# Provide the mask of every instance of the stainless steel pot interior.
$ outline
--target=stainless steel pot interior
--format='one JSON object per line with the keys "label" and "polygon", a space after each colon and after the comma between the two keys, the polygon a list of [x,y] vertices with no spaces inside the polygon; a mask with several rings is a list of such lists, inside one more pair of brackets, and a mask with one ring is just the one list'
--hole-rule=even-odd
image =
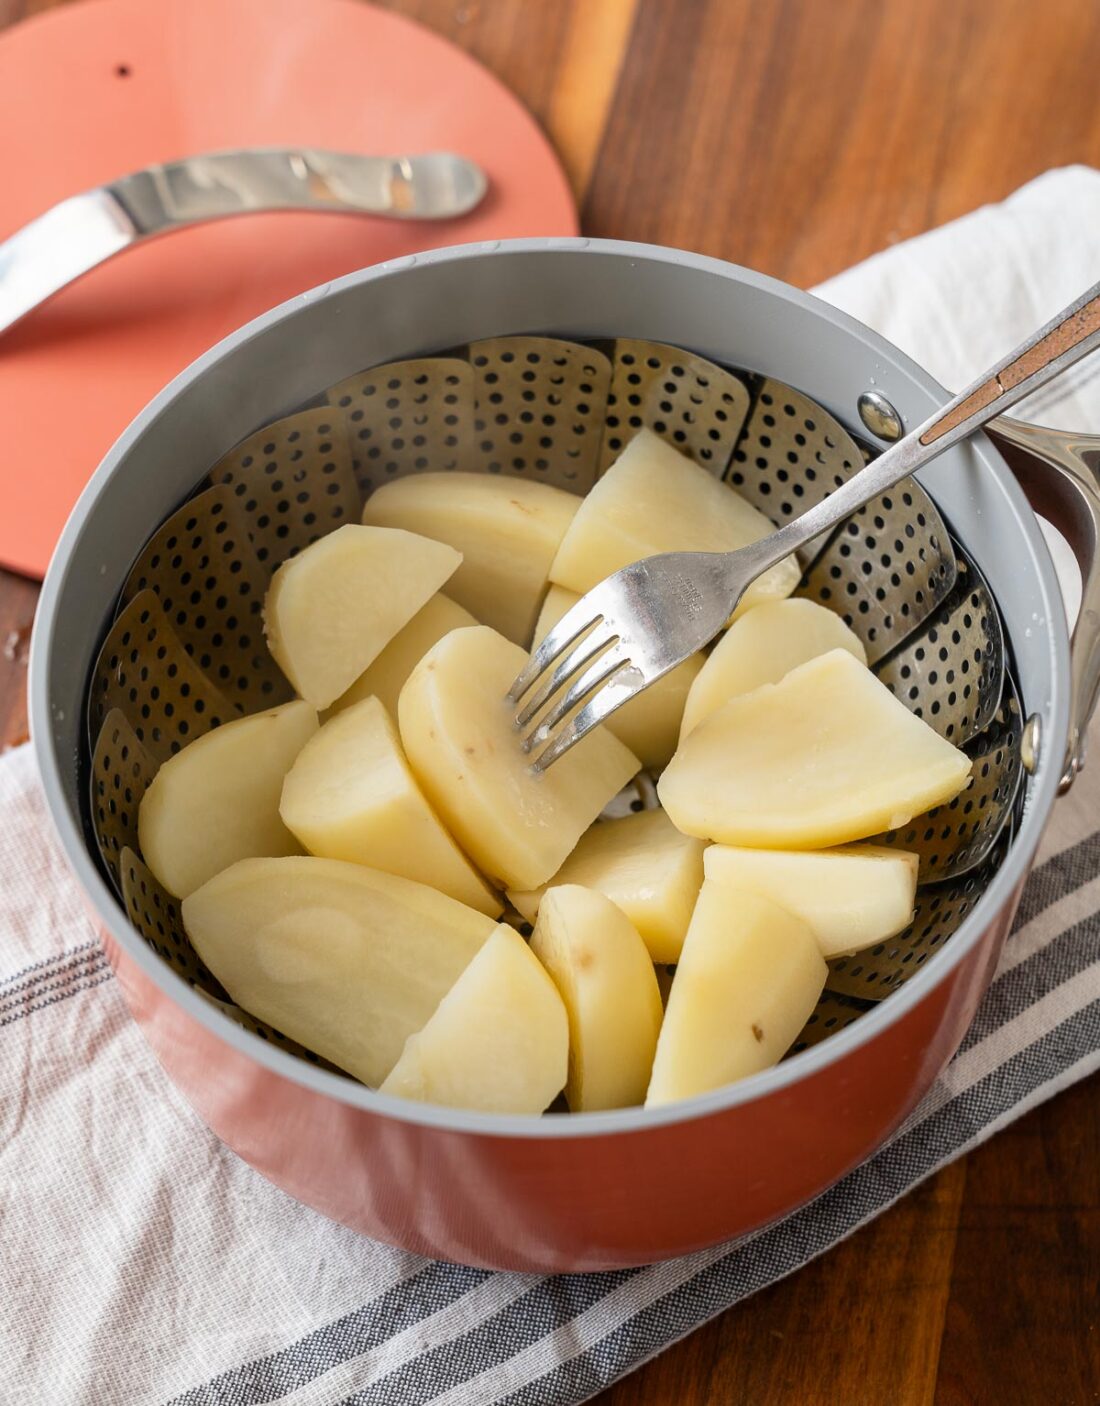
{"label": "stainless steel pot interior", "polygon": [[[857,396],[872,384],[911,422],[924,416],[943,394],[910,363],[867,331],[804,295],[729,266],[662,250],[556,241],[450,251],[354,276],[279,309],[216,348],[165,392],[123,438],[94,479],[70,522],[44,593],[32,661],[32,716],[44,779],[65,845],[104,923],[162,987],[230,1042],[248,1040],[251,1055],[302,1081],[322,1080],[332,1096],[375,1105],[396,1116],[497,1132],[567,1135],[635,1125],[639,1112],[543,1120],[444,1115],[381,1098],[324,1069],[314,1068],[232,1026],[143,946],[92,861],[79,790],[83,688],[119,592],[132,601],[145,578],[130,565],[156,559],[154,531],[212,463],[222,460],[216,481],[233,489],[233,464],[249,460],[249,445],[277,455],[266,429],[225,459],[226,448],[333,385],[332,404],[346,411],[360,486],[369,489],[373,475],[437,466],[415,460],[414,436],[402,429],[384,446],[357,441],[352,408],[365,383],[357,369],[507,333],[634,336],[683,345],[726,365],[746,365],[799,386],[818,405],[852,425]],[[866,964],[850,964],[804,1037],[807,1046],[828,1030],[854,1023],[793,1062],[714,1095],[673,1107],[660,1119],[690,1116],[777,1088],[816,1061],[837,1057],[907,1007],[966,950],[1027,863],[1055,790],[1067,709],[1064,686],[1067,645],[1050,564],[1023,497],[988,443],[952,451],[924,478],[972,555],[957,585],[934,553],[927,567],[928,607],[945,630],[972,618],[983,574],[1001,607],[1026,711],[1040,712],[1047,740],[1011,850],[947,947],[885,1004],[854,1021],[851,995],[871,993]],[[480,378],[479,448],[507,472],[532,467],[583,480],[613,456],[615,422],[659,417],[665,367],[645,368],[623,353],[612,362],[608,431],[586,445],[544,432],[522,408],[538,378],[555,372],[515,353],[519,343],[484,343],[468,360],[426,361],[417,378],[425,416],[443,412],[457,376]],[[743,438],[732,478],[777,518],[800,505],[759,501],[787,481],[784,471],[753,475],[753,463],[766,464],[767,380],[756,385],[757,419]],[[889,630],[899,611],[888,587],[857,602],[871,657],[889,653],[897,687],[928,685],[920,657],[903,661]],[[735,383],[719,394],[699,390],[681,433],[701,461],[722,442],[724,419],[742,412]],[[831,581],[863,578],[847,557],[873,554],[881,545],[863,523],[811,564],[804,589],[827,600]],[[947,725],[976,732],[1000,700],[986,680],[976,678],[972,699]],[[286,533],[253,494],[249,530],[275,554],[286,555]],[[312,433],[332,437],[329,411],[294,417],[296,445],[281,448],[300,459]],[[589,354],[582,374],[585,397],[600,400],[604,360]],[[332,467],[324,507],[338,518],[353,511]],[[128,898],[136,918],[152,887],[131,866]],[[259,664],[240,685],[270,693],[279,683]],[[141,742],[117,737],[111,743],[130,747],[140,770]],[[1000,724],[1006,736],[1019,724],[1019,709]],[[775,413],[803,413],[785,397]],[[923,836],[935,863],[936,836]],[[896,526],[878,519],[880,538]],[[261,692],[241,702],[264,706]]]}

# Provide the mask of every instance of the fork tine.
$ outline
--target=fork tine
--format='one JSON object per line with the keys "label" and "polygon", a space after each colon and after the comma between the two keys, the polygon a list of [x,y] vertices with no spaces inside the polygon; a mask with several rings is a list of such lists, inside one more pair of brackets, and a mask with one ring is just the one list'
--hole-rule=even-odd
{"label": "fork tine", "polygon": [[516,727],[524,727],[568,679],[592,660],[603,653],[618,638],[597,626],[562,657],[558,656],[559,660],[548,678],[544,680],[515,716]]}
{"label": "fork tine", "polygon": [[517,701],[525,694],[565,648],[604,620],[601,614],[591,612],[591,607],[582,608],[583,599],[568,610],[547,633],[538,647],[533,652],[507,694],[508,700]]}
{"label": "fork tine", "polygon": [[611,649],[603,651],[592,665],[566,689],[523,742],[524,751],[529,751],[547,741],[558,724],[591,694],[629,662],[613,642]]}
{"label": "fork tine", "polygon": [[598,690],[578,713],[566,723],[531,764],[534,770],[541,773],[617,709],[631,699],[644,685],[645,681],[640,671],[628,661],[624,661],[612,677]]}

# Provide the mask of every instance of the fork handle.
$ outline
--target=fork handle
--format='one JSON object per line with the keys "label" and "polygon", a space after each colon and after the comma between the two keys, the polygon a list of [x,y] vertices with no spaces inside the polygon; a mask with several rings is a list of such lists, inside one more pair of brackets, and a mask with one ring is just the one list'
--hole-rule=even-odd
{"label": "fork handle", "polygon": [[853,511],[901,481],[1100,346],[1100,286],[1099,282],[1014,350],[1006,358],[889,448],[818,504],[759,543],[759,574],[848,517]]}

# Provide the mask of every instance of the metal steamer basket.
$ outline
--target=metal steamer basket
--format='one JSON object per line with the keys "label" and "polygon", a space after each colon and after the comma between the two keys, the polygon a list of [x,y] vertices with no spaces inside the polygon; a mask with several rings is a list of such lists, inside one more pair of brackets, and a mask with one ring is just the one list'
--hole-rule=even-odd
{"label": "metal steamer basket", "polygon": [[[44,589],[32,658],[32,729],[51,810],[131,1007],[167,1072],[217,1134],[271,1180],[331,1217],[418,1252],[477,1264],[533,1270],[590,1269],[649,1262],[738,1235],[806,1201],[871,1152],[914,1107],[958,1045],[992,973],[1049,809],[1075,770],[1096,684],[1096,445],[1080,438],[999,421],[997,433],[1020,481],[986,438],[950,451],[928,472],[869,503],[805,556],[799,593],[835,609],[860,636],[876,674],[912,709],[974,759],[972,782],[956,800],[879,839],[922,856],[915,921],[899,938],[831,964],[828,986],[795,1047],[779,1067],[703,1097],[651,1111],[508,1119],[409,1104],[368,1090],[233,1005],[189,946],[175,902],[144,867],[136,838],[137,804],[160,763],[210,726],[285,699],[291,690],[264,648],[261,613],[266,584],[281,561],[360,512],[364,497],[389,478],[430,470],[470,470],[534,478],[583,494],[644,425],[733,486],[779,525],[819,501],[901,430],[947,399],[941,388],[881,338],[812,298],[750,272],[687,254],[626,244],[554,240],[446,250],[370,270],[307,294],[241,330],[182,374],[129,429],[90,483],[64,534]],[[1072,662],[1057,584],[1024,488],[1080,550],[1086,595]],[[653,804],[646,777],[619,804]]]}

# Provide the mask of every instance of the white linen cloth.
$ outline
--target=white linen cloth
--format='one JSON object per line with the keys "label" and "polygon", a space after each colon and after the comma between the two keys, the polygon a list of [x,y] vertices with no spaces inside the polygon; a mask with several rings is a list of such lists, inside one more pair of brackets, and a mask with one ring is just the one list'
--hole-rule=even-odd
{"label": "white linen cloth", "polygon": [[[358,1236],[290,1200],[217,1142],[166,1079],[126,1010],[50,831],[28,748],[0,758],[0,1402],[79,1406],[282,1402],[294,1406],[580,1402],[713,1314],[795,1269],[881,1211],[916,1183],[1037,1103],[1100,1067],[1100,769],[1096,761],[1057,809],[1000,970],[965,1045],[930,1096],[886,1149],[809,1207],[739,1243],[632,1273],[542,1279],[434,1264]],[[885,253],[827,284],[820,293],[883,331],[948,385],[958,387],[1095,279],[1100,173],[1074,167],[1045,175],[1004,202]],[[1100,431],[1100,365],[1087,365],[1043,394],[1038,420]]]}

